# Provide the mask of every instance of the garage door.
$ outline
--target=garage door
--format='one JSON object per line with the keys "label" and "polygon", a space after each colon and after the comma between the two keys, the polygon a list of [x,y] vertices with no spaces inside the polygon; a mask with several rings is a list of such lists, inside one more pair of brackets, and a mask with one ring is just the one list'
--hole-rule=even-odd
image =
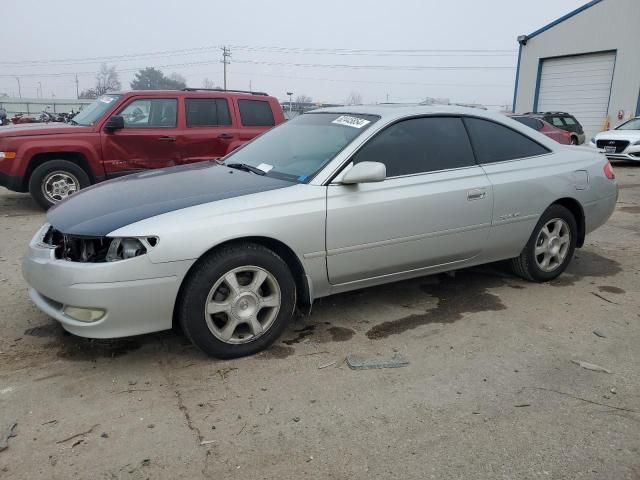
{"label": "garage door", "polygon": [[537,111],[543,112],[552,111],[563,111],[573,114],[583,126],[588,139],[594,134],[601,131],[607,115],[611,86],[615,62],[615,52],[583,55],[543,60],[540,79],[538,96]]}

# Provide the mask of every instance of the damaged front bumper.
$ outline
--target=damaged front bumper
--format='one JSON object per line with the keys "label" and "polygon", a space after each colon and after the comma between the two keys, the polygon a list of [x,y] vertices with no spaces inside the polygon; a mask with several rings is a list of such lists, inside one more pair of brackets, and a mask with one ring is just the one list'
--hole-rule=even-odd
{"label": "damaged front bumper", "polygon": [[80,336],[92,338],[115,338],[152,332],[171,328],[174,305],[181,282],[192,264],[192,260],[161,263],[153,263],[146,254],[115,262],[90,263],[57,258],[55,247],[43,241],[48,229],[47,224],[32,239],[22,265],[23,275],[30,287],[30,297],[38,308],[61,323],[67,331]]}

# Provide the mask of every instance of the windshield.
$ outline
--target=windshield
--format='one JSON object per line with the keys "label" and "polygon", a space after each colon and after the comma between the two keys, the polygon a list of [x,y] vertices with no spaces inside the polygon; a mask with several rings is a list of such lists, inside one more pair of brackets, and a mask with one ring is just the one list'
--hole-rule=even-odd
{"label": "windshield", "polygon": [[225,164],[243,164],[258,168],[270,176],[303,183],[310,181],[313,176],[359,135],[380,118],[373,115],[328,113],[308,113],[297,117],[269,131],[225,158]]}
{"label": "windshield", "polygon": [[101,118],[106,111],[113,106],[114,102],[119,98],[119,95],[114,95],[110,94],[101,96],[91,103],[83,108],[81,112],[76,115],[73,119],[74,122],[80,125],[88,126],[92,125]]}
{"label": "windshield", "polygon": [[640,130],[640,116],[639,118],[635,118],[630,120],[627,122],[622,124],[617,127],[616,126],[616,130]]}

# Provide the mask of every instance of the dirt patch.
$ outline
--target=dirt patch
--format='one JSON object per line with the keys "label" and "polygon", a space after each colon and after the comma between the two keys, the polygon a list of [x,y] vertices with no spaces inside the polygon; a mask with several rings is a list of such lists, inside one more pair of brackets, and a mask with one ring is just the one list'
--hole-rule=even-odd
{"label": "dirt patch", "polygon": [[619,210],[629,213],[636,214],[640,214],[640,206],[626,206],[624,207],[620,207]]}
{"label": "dirt patch", "polygon": [[24,331],[24,335],[38,337],[62,337],[65,333],[64,329],[57,323],[51,323],[30,328]]}
{"label": "dirt patch", "polygon": [[55,347],[60,348],[57,354],[58,357],[74,361],[94,361],[101,358],[116,358],[138,349],[143,345],[140,341],[132,339],[102,340],[90,339],[70,336],[61,342],[57,341],[48,345],[50,347]]}
{"label": "dirt patch", "polygon": [[490,276],[475,272],[464,271],[457,273],[455,278],[441,276],[439,284],[422,284],[421,289],[427,294],[438,298],[438,303],[436,307],[421,314],[414,314],[396,320],[384,322],[371,328],[367,333],[368,339],[379,339],[404,332],[425,325],[435,323],[451,323],[462,318],[464,314],[478,312],[503,310],[506,308],[498,296],[487,292],[487,289],[502,286],[506,282],[500,277]]}
{"label": "dirt patch", "polygon": [[355,335],[355,331],[351,329],[342,327],[332,327],[327,330],[331,338],[331,341],[340,342],[347,341],[351,339]]}
{"label": "dirt patch", "polygon": [[307,337],[312,335],[316,327],[315,325],[308,325],[300,329],[292,331],[297,334],[296,337],[290,339],[282,340],[287,345],[291,345],[299,343],[303,341]]}
{"label": "dirt patch", "polygon": [[283,359],[288,357],[292,355],[295,351],[294,347],[278,345],[272,345],[269,349],[258,354],[261,358],[268,359]]}
{"label": "dirt patch", "polygon": [[598,287],[599,291],[604,292],[616,294],[623,294],[627,292],[623,289],[618,287],[612,286],[600,286]]}
{"label": "dirt patch", "polygon": [[614,276],[623,271],[620,263],[596,253],[584,250],[576,252],[566,271],[558,278],[550,282],[550,285],[557,286],[570,286],[575,284],[575,282],[585,277],[607,277]]}

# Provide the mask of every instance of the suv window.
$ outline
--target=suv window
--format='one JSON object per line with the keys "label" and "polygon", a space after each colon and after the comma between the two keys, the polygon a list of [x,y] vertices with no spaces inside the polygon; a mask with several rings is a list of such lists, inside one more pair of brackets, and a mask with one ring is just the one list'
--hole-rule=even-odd
{"label": "suv window", "polygon": [[541,130],[543,126],[542,122],[537,119],[529,117],[511,117],[515,120],[525,125],[538,131],[540,131]]}
{"label": "suv window", "polygon": [[461,119],[456,117],[426,117],[406,120],[392,125],[379,133],[354,155],[353,162],[357,163],[365,161],[379,162],[386,165],[388,177],[430,172],[440,170],[464,167],[475,165],[473,151]]}
{"label": "suv window", "polygon": [[120,114],[124,118],[125,128],[140,128],[163,127],[176,127],[177,111],[177,99],[139,99],[132,102],[125,107]]}
{"label": "suv window", "polygon": [[577,124],[577,122],[571,117],[563,117],[564,122],[568,125],[572,126]]}
{"label": "suv window", "polygon": [[244,126],[271,126],[275,125],[275,121],[273,115],[269,102],[257,100],[238,100],[238,104],[240,112],[241,122]]}
{"label": "suv window", "polygon": [[187,98],[185,101],[187,127],[231,125],[231,121],[227,99]]}
{"label": "suv window", "polygon": [[565,126],[565,124],[563,122],[561,117],[552,117],[549,119],[551,124],[555,126],[560,128]]}
{"label": "suv window", "polygon": [[498,123],[476,118],[468,117],[463,120],[467,127],[476,156],[480,163],[490,163],[529,157],[549,153],[548,149],[526,136]]}

